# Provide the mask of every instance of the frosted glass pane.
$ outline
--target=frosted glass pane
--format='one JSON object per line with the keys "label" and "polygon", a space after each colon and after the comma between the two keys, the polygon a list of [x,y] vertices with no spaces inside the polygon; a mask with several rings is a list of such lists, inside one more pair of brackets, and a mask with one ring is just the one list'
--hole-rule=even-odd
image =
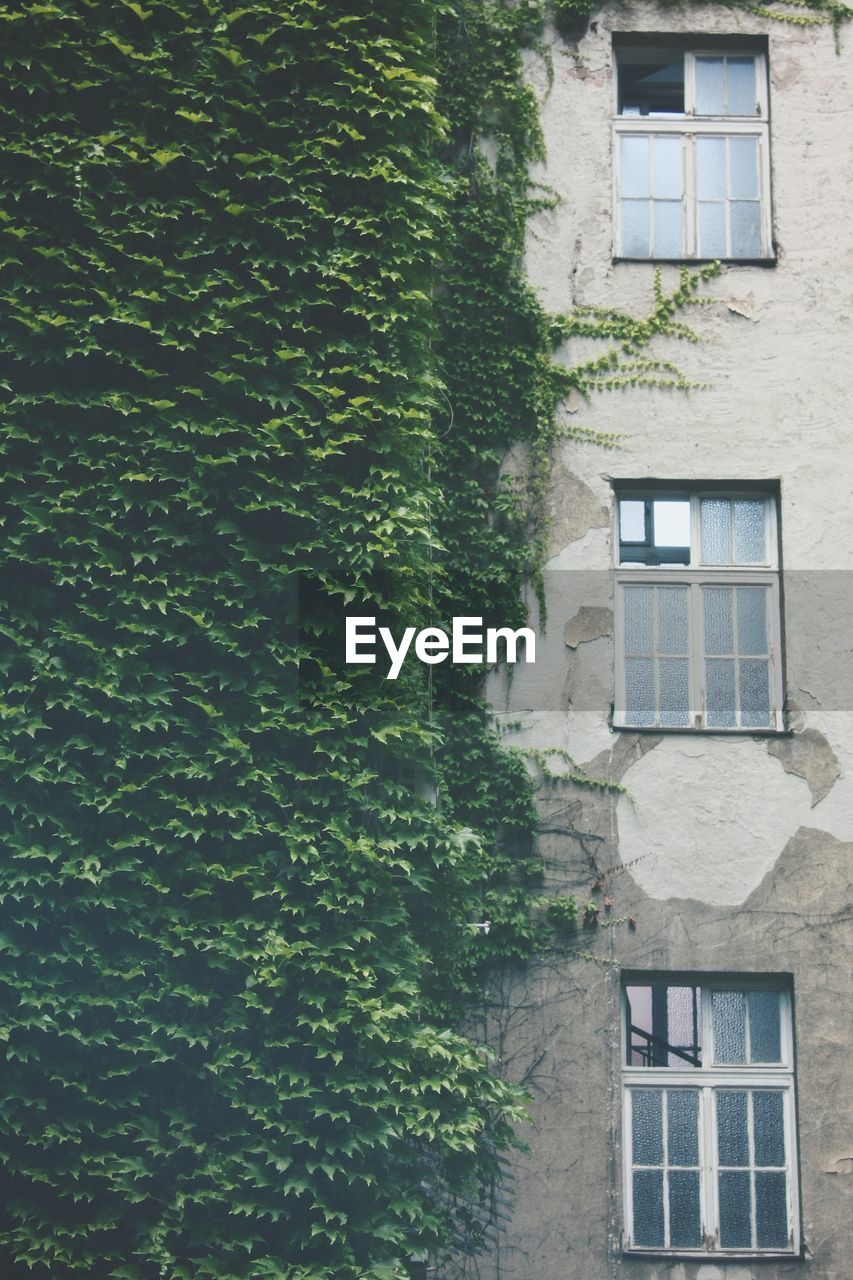
{"label": "frosted glass pane", "polygon": [[629,658],[626,662],[626,714],[628,723],[638,726],[652,726],[656,720],[656,713],[654,689],[654,663],[652,659],[640,658]]}
{"label": "frosted glass pane", "polygon": [[713,58],[703,57],[696,59],[696,112],[701,115],[719,115],[725,113],[724,94],[724,59],[720,57]]}
{"label": "frosted glass pane", "polygon": [[716,1097],[717,1131],[719,1162],[721,1166],[736,1166],[747,1167],[749,1163],[747,1093],[743,1091],[726,1091],[717,1091]]}
{"label": "frosted glass pane", "polygon": [[729,499],[721,498],[702,498],[701,503],[701,517],[702,561],[706,564],[730,564],[732,559],[731,532],[731,504]]}
{"label": "frosted glass pane", "polygon": [[689,727],[689,683],[687,658],[661,658],[659,664],[660,698],[660,715],[659,722],[662,726],[675,727]]}
{"label": "frosted glass pane", "polygon": [[687,587],[662,587],[657,590],[659,621],[659,638],[658,649],[660,653],[673,655],[680,654],[686,655],[688,651]]}
{"label": "frosted glass pane", "polygon": [[669,1189],[670,1248],[693,1248],[701,1245],[701,1223],[699,1199],[699,1173],[682,1170],[675,1170],[668,1173]]}
{"label": "frosted glass pane", "polygon": [[638,542],[645,542],[646,535],[645,526],[645,502],[641,500],[621,500],[619,504],[620,520],[620,537],[621,541]]}
{"label": "frosted glass pane", "polygon": [[683,253],[682,222],[682,207],[680,202],[655,200],[653,204],[654,216],[654,257],[659,258],[681,258]]}
{"label": "frosted glass pane", "polygon": [[690,547],[690,503],[686,500],[655,500],[653,506],[654,544],[658,547]]}
{"label": "frosted glass pane", "polygon": [[712,998],[715,1056],[715,1063],[746,1063],[745,1023],[745,998],[743,992],[714,991]]}
{"label": "frosted glass pane", "polygon": [[634,1165],[661,1165],[663,1161],[662,1094],[662,1090],[636,1089],[632,1091],[632,1157]]}
{"label": "frosted glass pane", "polygon": [[744,728],[768,727],[771,723],[769,689],[769,662],[765,659],[746,659],[739,662],[741,723]]}
{"label": "frosted glass pane", "polygon": [[755,258],[760,256],[760,207],[757,201],[731,201],[730,206],[731,226],[732,258]]}
{"label": "frosted glass pane", "polygon": [[736,727],[736,709],[734,664],[733,660],[715,659],[707,659],[706,667],[707,727]]}
{"label": "frosted glass pane", "polygon": [[680,199],[683,191],[683,174],[682,143],[679,137],[659,137],[654,138],[652,154],[652,195],[657,198],[672,199]]}
{"label": "frosted glass pane", "polygon": [[622,238],[621,251],[622,255],[628,257],[649,257],[649,207],[646,201],[623,199],[621,203],[621,234]]}
{"label": "frosted glass pane", "polygon": [[645,137],[623,136],[620,140],[620,193],[623,198],[634,197],[645,197],[649,195],[649,139]]}
{"label": "frosted glass pane", "polygon": [[750,1173],[726,1171],[719,1173],[720,1243],[722,1248],[749,1248],[752,1242],[751,1221]]}
{"label": "frosted glass pane", "polygon": [[747,1002],[749,1019],[750,1059],[751,1063],[781,1063],[781,1038],[779,993],[774,991],[756,991],[747,993]]}
{"label": "frosted glass pane", "polygon": [[704,623],[704,643],[705,653],[711,655],[725,655],[734,653],[734,642],[732,613],[733,609],[733,589],[729,587],[704,587],[702,592]]}
{"label": "frosted glass pane", "polygon": [[697,166],[697,191],[699,199],[723,199],[727,196],[726,179],[726,142],[725,138],[701,137],[696,140]]}
{"label": "frosted glass pane", "polygon": [[782,1173],[756,1173],[755,1180],[756,1218],[757,1236],[756,1243],[759,1248],[790,1248],[787,1212],[786,1175]]}
{"label": "frosted glass pane", "polygon": [[654,652],[653,637],[653,625],[654,587],[637,585],[624,587],[625,635],[625,647],[627,656],[650,655]]}
{"label": "frosted glass pane", "polygon": [[705,258],[724,258],[728,256],[726,233],[725,206],[722,202],[713,204],[703,203],[698,204],[699,245],[699,256]]}
{"label": "frosted glass pane", "polygon": [[744,564],[761,563],[765,560],[765,505],[763,500],[745,499],[734,499],[735,561]]}
{"label": "frosted glass pane", "polygon": [[633,1191],[634,1243],[641,1246],[664,1246],[663,1175],[662,1171],[635,1171],[633,1175]]}
{"label": "frosted glass pane", "polygon": [[729,139],[730,157],[730,178],[731,182],[730,193],[733,199],[742,199],[757,198],[759,194],[758,183],[758,140],[754,136]]}
{"label": "frosted glass pane", "polygon": [[737,588],[738,640],[738,653],[745,655],[763,655],[768,652],[765,608],[767,591],[765,587]]}
{"label": "frosted glass pane", "polygon": [[755,1163],[756,1167],[785,1167],[783,1095],[778,1091],[754,1091],[752,1095],[753,1111]]}
{"label": "frosted glass pane", "polygon": [[728,115],[757,115],[757,99],[755,69],[755,60],[750,57],[727,58],[728,84]]}
{"label": "frosted glass pane", "polygon": [[667,1090],[668,1122],[668,1164],[676,1166],[697,1166],[699,1162],[698,1139],[698,1092],[694,1090]]}
{"label": "frosted glass pane", "polygon": [[[689,987],[667,987],[667,1020],[668,1028],[667,1037],[670,1044],[699,1057],[699,1046],[694,1042],[698,1037],[699,1003],[699,988]],[[676,1066],[682,1069],[692,1064],[674,1054],[670,1054],[667,1066]]]}

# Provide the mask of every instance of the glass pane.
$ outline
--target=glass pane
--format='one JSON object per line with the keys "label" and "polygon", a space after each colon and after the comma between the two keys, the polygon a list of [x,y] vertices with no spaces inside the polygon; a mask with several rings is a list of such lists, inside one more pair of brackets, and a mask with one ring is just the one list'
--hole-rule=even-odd
{"label": "glass pane", "polygon": [[720,1243],[722,1248],[749,1248],[752,1242],[751,1229],[750,1176],[749,1172],[727,1171],[719,1174]]}
{"label": "glass pane", "polygon": [[649,257],[649,207],[646,201],[623,199],[621,203],[621,254],[627,257]]}
{"label": "glass pane", "polygon": [[650,655],[654,652],[653,637],[653,621],[654,587],[637,585],[624,587],[625,633],[626,655]]}
{"label": "glass pane", "polygon": [[662,1171],[635,1171],[633,1175],[633,1197],[634,1243],[641,1246],[664,1246],[663,1177]]}
{"label": "glass pane", "polygon": [[658,652],[668,654],[688,654],[687,599],[687,587],[662,587],[657,590],[659,620],[659,637]]}
{"label": "glass pane", "polygon": [[683,190],[683,174],[682,143],[680,137],[663,137],[659,136],[654,139],[652,154],[652,195],[658,198],[680,200]]}
{"label": "glass pane", "polygon": [[753,1107],[754,1141],[755,1156],[754,1162],[757,1167],[784,1167],[786,1163],[785,1156],[783,1094],[779,1091],[754,1091],[752,1095]]}
{"label": "glass pane", "polygon": [[[699,1031],[699,989],[694,987],[674,987],[667,987],[667,1039],[670,1045],[683,1050],[693,1057],[699,1059],[700,1048],[697,1042]],[[682,1067],[696,1065],[673,1053],[669,1053],[668,1065]]]}
{"label": "glass pane", "polygon": [[709,137],[699,137],[696,141],[697,169],[697,191],[699,199],[723,199],[727,196],[726,179],[726,142],[725,138]]}
{"label": "glass pane", "polygon": [[760,256],[761,249],[760,240],[760,207],[758,201],[731,201],[730,206],[731,224],[732,258],[756,258]]}
{"label": "glass pane", "polygon": [[698,1091],[690,1089],[667,1090],[668,1124],[668,1164],[676,1166],[697,1166],[699,1162],[698,1141]]}
{"label": "glass pane", "polygon": [[658,1165],[663,1164],[662,1090],[636,1089],[631,1091],[632,1103],[632,1161],[634,1165]]}
{"label": "glass pane", "polygon": [[655,200],[653,204],[654,216],[654,257],[659,258],[681,258],[683,254],[682,223],[682,207],[680,202]]}
{"label": "glass pane", "polygon": [[755,69],[755,59],[751,57],[731,57],[727,59],[728,85],[728,115],[757,115],[757,99]]}
{"label": "glass pane", "polygon": [[629,723],[636,726],[648,726],[655,724],[656,714],[654,684],[654,663],[652,659],[640,658],[629,658],[626,662],[626,716]]}
{"label": "glass pane", "polygon": [[714,1059],[718,1063],[746,1063],[745,1040],[745,998],[743,992],[714,991],[712,997],[714,1044],[715,1048]]}
{"label": "glass pane", "polygon": [[781,1053],[780,999],[777,991],[755,991],[747,993],[747,1001],[749,1018],[750,1058],[751,1063],[781,1063]]}
{"label": "glass pane", "polygon": [[619,65],[620,113],[627,115],[682,115],[684,111],[684,57],[679,55],[674,62],[672,50],[621,50],[618,59]]}
{"label": "glass pane", "polygon": [[692,1248],[701,1245],[701,1221],[699,1199],[699,1171],[674,1170],[668,1173],[669,1189],[670,1247]]}
{"label": "glass pane", "polygon": [[690,705],[688,661],[686,658],[661,658],[659,664],[660,700],[660,721],[661,726],[676,727],[689,726]]}
{"label": "glass pane", "polygon": [[764,527],[765,502],[761,499],[735,499],[734,504],[735,556],[736,562],[746,564],[761,563],[765,561]]}
{"label": "glass pane", "polygon": [[782,1173],[756,1173],[755,1180],[757,1242],[758,1248],[790,1248],[787,1213],[786,1175]]}
{"label": "glass pane", "polygon": [[729,587],[704,587],[702,592],[704,623],[704,645],[706,654],[715,655],[727,655],[733,653],[733,589]]}
{"label": "glass pane", "polygon": [[696,112],[701,115],[720,115],[725,113],[724,94],[724,59],[720,57],[701,57],[696,59],[695,69],[696,75]]}
{"label": "glass pane", "polygon": [[620,539],[624,542],[645,542],[646,537],[645,524],[645,502],[641,500],[620,500],[619,506],[620,520]]}
{"label": "glass pane", "polygon": [[734,660],[718,659],[707,659],[706,667],[707,723],[709,727],[736,727],[736,715]]}
{"label": "glass pane", "polygon": [[767,589],[763,587],[737,589],[738,639],[738,653],[745,655],[767,655],[766,601]]}
{"label": "glass pane", "polygon": [[730,175],[731,183],[730,194],[735,199],[757,199],[759,194],[758,181],[758,140],[754,137],[734,137],[729,140],[730,156]]}
{"label": "glass pane", "polygon": [[725,206],[722,202],[713,204],[698,203],[699,256],[705,258],[726,258],[728,254],[726,235]]}
{"label": "glass pane", "polygon": [[620,140],[620,193],[623,198],[634,197],[645,197],[649,195],[649,139],[645,137],[623,136]]}
{"label": "glass pane", "polygon": [[720,1166],[738,1166],[747,1167],[749,1162],[747,1093],[743,1091],[731,1091],[725,1090],[716,1093],[717,1135]]}
{"label": "glass pane", "polygon": [[768,727],[771,722],[769,688],[769,660],[746,659],[739,662],[741,717],[741,725],[746,728]]}
{"label": "glass pane", "polygon": [[654,544],[658,547],[689,547],[691,542],[690,531],[690,504],[688,500],[655,500],[653,506]]}
{"label": "glass pane", "polygon": [[700,1048],[698,1044],[699,1004],[699,988],[655,984],[626,987],[630,1024],[638,1029],[632,1032],[631,1054],[629,1060],[632,1065],[683,1068],[700,1064]]}
{"label": "glass pane", "polygon": [[700,508],[701,537],[702,543],[702,561],[706,564],[730,564],[732,559],[731,532],[731,504],[728,498],[702,498]]}

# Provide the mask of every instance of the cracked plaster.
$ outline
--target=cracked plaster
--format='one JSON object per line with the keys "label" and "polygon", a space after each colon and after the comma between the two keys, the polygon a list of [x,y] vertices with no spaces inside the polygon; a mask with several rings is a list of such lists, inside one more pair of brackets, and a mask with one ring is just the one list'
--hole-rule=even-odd
{"label": "cracked plaster", "polygon": [[620,856],[624,863],[639,859],[631,874],[651,898],[689,897],[712,905],[737,905],[745,901],[777,860],[789,837],[809,819],[812,798],[805,780],[791,781],[778,760],[769,754],[760,740],[695,738],[667,736],[622,775],[628,794],[619,797],[617,812]]}

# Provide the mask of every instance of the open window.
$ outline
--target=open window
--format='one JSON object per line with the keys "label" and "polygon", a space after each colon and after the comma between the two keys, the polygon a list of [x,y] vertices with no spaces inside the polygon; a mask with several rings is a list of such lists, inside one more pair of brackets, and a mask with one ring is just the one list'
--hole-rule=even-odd
{"label": "open window", "polygon": [[620,484],[616,497],[616,656],[615,727],[754,732],[784,729],[781,646],[781,619],[776,494],[761,491],[676,488],[655,483],[643,488]]}
{"label": "open window", "polygon": [[790,988],[784,980],[769,977],[639,976],[626,980],[623,989],[624,1033],[623,1037],[625,1249],[631,1252],[728,1255],[786,1256],[799,1250],[792,1013]]}
{"label": "open window", "polygon": [[615,197],[614,255],[627,259],[773,261],[770,209],[769,125],[766,49],[754,42],[719,39],[714,45],[687,45],[672,38],[615,36],[616,94],[614,129]]}

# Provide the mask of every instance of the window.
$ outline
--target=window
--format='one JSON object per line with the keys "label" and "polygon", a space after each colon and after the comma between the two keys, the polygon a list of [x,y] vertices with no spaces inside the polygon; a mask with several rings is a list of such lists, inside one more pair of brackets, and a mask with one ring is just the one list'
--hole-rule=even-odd
{"label": "window", "polygon": [[743,45],[688,49],[672,44],[633,44],[619,41],[615,48],[617,74],[615,132],[615,256],[634,259],[694,259],[757,260],[773,258],[770,211],[769,126],[766,57],[763,51]]}
{"label": "window", "polygon": [[790,992],[781,982],[766,979],[744,980],[730,976],[716,980],[685,978],[674,980],[629,979],[624,986],[624,1132],[625,1250],[710,1254],[794,1254],[799,1248],[796,1160],[793,1045]]}
{"label": "window", "polygon": [[783,730],[780,603],[776,497],[761,492],[621,488],[617,494],[616,663],[615,727],[656,728],[726,731],[779,731]]}

